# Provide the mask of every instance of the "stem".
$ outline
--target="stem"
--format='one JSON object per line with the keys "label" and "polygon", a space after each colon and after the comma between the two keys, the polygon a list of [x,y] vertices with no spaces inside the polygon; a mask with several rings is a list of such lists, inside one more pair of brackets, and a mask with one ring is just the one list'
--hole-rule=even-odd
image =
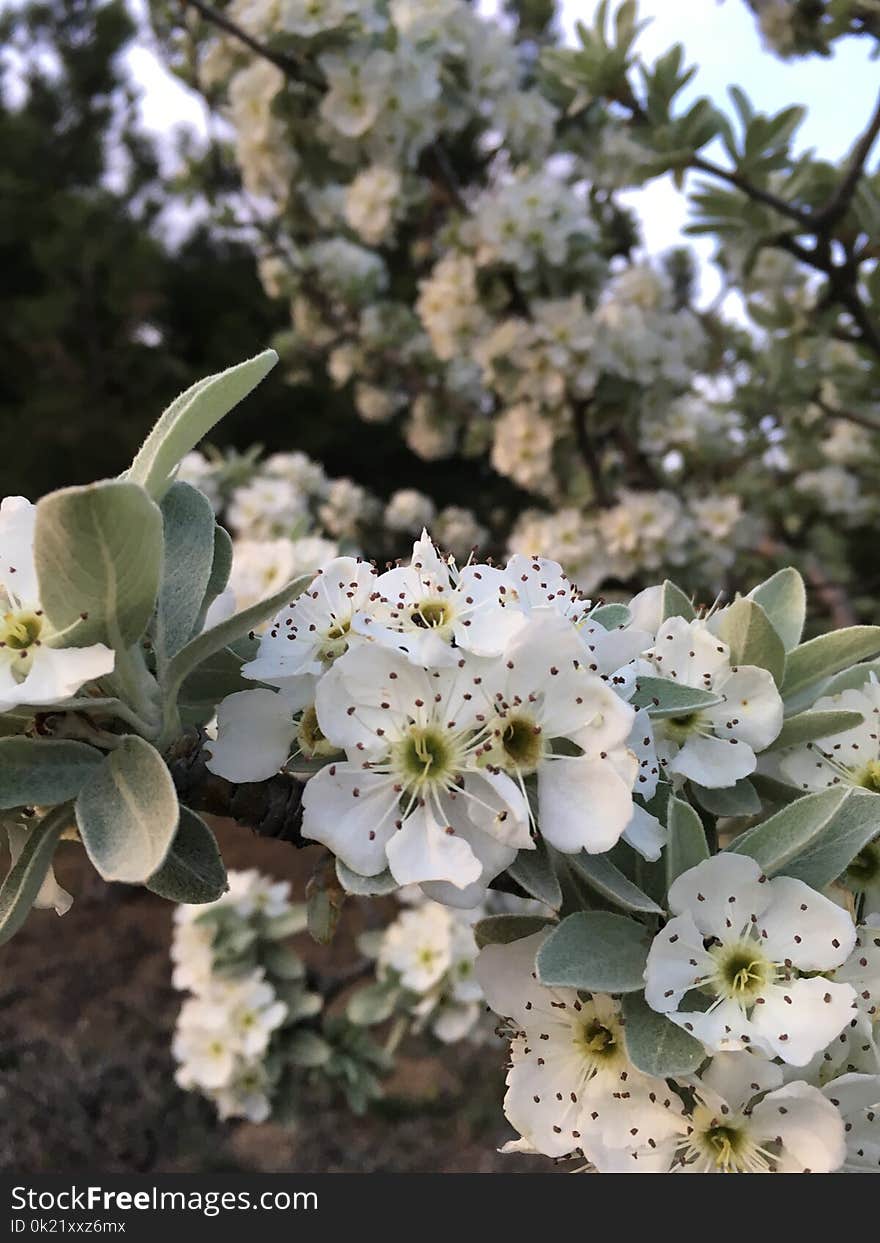
{"label": "stem", "polygon": [[573,404],[574,431],[579,450],[589,473],[592,484],[596,502],[602,508],[607,508],[613,503],[606,487],[600,462],[591,438],[588,424],[590,404],[587,400]]}
{"label": "stem", "polygon": [[183,735],[164,755],[181,802],[192,810],[232,819],[251,828],[256,834],[286,841],[297,847],[309,845],[301,836],[302,802],[305,782],[287,773],[281,773],[263,782],[235,784],[207,770],[204,746],[206,735],[202,731]]}
{"label": "stem", "polygon": [[844,215],[849,207],[864,169],[865,164],[875,141],[880,133],[880,95],[868,126],[855,145],[848,169],[838,188],[826,205],[813,216],[813,228],[828,232]]}
{"label": "stem", "polygon": [[307,62],[287,54],[276,52],[268,46],[255,38],[216,9],[202,0],[181,0],[181,6],[194,8],[204,19],[231,36],[255,53],[275,65],[289,77],[317,87],[324,87],[324,77]]}

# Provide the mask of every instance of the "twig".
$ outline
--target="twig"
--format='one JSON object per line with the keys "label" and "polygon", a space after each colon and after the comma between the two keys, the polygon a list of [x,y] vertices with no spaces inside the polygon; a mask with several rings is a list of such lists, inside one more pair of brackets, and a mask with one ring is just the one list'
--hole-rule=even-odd
{"label": "twig", "polygon": [[323,76],[307,62],[295,57],[275,51],[265,44],[255,38],[223,14],[202,0],[180,0],[183,7],[190,7],[196,10],[204,19],[231,36],[255,53],[278,67],[287,76],[314,86],[321,88],[325,85]]}
{"label": "twig", "polygon": [[575,435],[579,450],[590,475],[596,502],[602,508],[607,508],[613,503],[606,488],[600,462],[591,438],[588,424],[590,404],[587,400],[573,403],[572,409]]}
{"label": "twig", "polygon": [[880,133],[880,95],[878,99],[871,121],[854,148],[849,167],[842,181],[826,205],[812,216],[812,226],[813,230],[827,231],[843,217],[847,211],[863,172],[865,164],[875,141]]}

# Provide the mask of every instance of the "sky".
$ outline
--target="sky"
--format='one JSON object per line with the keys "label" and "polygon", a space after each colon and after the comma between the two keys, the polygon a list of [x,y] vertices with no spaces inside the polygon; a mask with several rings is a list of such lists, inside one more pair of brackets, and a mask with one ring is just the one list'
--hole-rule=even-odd
{"label": "sky", "polygon": [[[799,149],[814,149],[822,158],[839,159],[846,153],[871,114],[880,75],[880,62],[869,60],[869,40],[839,40],[830,60],[816,57],[786,62],[763,50],[756,22],[743,0],[641,0],[640,15],[651,20],[636,45],[650,62],[680,41],[684,45],[687,64],[696,63],[700,70],[679,98],[679,107],[704,94],[720,106],[728,105],[727,88],[731,82],[741,85],[759,111],[775,112],[793,103],[807,103],[809,112],[798,134]],[[205,114],[202,102],[167,73],[150,47],[143,43],[129,51],[128,62],[143,92],[140,107],[143,125],[155,134],[167,134],[175,125],[186,124],[204,133]],[[628,193],[625,198],[639,213],[647,252],[655,253],[680,242],[687,214],[686,201],[668,177],[654,181],[647,189]],[[591,24],[600,0],[562,0],[561,23],[566,42],[576,45],[575,22]],[[703,260],[701,290],[703,301],[711,300],[718,288],[717,277],[707,264],[714,243],[703,238],[694,244]],[[129,0],[134,13],[145,14],[147,0]],[[725,156],[709,147],[705,152],[725,163]]]}

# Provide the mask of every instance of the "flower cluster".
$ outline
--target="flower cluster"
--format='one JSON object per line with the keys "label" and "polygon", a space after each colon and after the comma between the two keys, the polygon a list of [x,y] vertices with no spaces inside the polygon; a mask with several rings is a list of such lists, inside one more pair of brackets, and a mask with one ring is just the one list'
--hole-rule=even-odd
{"label": "flower cluster", "polygon": [[222,1119],[240,1117],[259,1123],[271,1116],[278,1096],[290,1092],[290,1068],[309,1064],[309,1053],[318,1037],[304,1024],[322,1011],[322,998],[305,984],[305,967],[284,941],[305,927],[304,909],[291,906],[288,886],[251,871],[228,873],[229,889],[218,901],[200,906],[181,905],[176,908],[172,954],[174,987],[190,994],[181,1006],[172,1048],[177,1064],[176,1081],[184,1090],[197,1091],[212,1101]]}
{"label": "flower cluster", "polygon": [[[829,193],[828,166],[793,148],[798,109],[760,116],[737,87],[735,123],[704,98],[684,113],[672,102],[691,75],[675,49],[650,66],[634,48],[640,25],[634,4],[623,3],[613,23],[600,5],[594,28],[578,27],[581,50],[558,46],[551,13],[514,5],[520,21],[493,18],[461,0],[338,0],[312,5],[250,0],[230,5],[225,28],[202,24],[179,64],[232,124],[239,173],[254,209],[253,242],[266,290],[289,306],[292,330],[279,339],[291,377],[332,384],[364,421],[395,424],[411,450],[428,461],[460,454],[492,468],[496,544],[559,559],[584,590],[640,585],[671,572],[691,591],[712,580],[734,588],[760,572],[755,553],[770,548],[807,549],[842,580],[857,583],[877,510],[876,333],[846,323],[845,297],[826,322],[822,289],[777,227],[820,204]],[[693,261],[684,250],[646,258],[638,224],[619,192],[673,171],[680,186],[703,146],[722,132],[731,166],[692,186],[693,230],[717,236],[723,284],[741,292],[746,326],[721,303],[701,308]],[[875,29],[856,1],[831,5],[766,0],[752,4],[766,43],[782,56],[827,53],[834,39]],[[873,218],[842,221],[841,247],[854,231],[873,232]],[[533,511],[511,504],[509,481],[536,497]],[[793,213],[767,208],[776,194],[794,201]],[[400,555],[367,542],[371,556]],[[852,268],[873,260],[863,247]]]}
{"label": "flower cluster", "polygon": [[[506,1150],[585,1158],[588,1168],[604,1172],[770,1173],[876,1172],[880,1163],[880,1068],[874,1026],[880,977],[880,930],[867,926],[856,929],[848,913],[798,880],[782,876],[769,882],[753,859],[734,854],[717,856],[682,874],[669,891],[671,917],[649,947],[644,974],[646,1011],[626,995],[542,985],[538,977],[548,936],[542,932],[506,945],[490,945],[481,953],[476,972],[492,1008],[503,1018],[511,1041],[504,1114],[520,1136]],[[642,1013],[655,1016],[646,1028],[662,1041],[670,1019],[686,1033],[687,1044],[677,1047],[678,1066],[651,1066],[652,1053],[631,1030]]]}
{"label": "flower cluster", "polygon": [[191,451],[182,462],[177,477],[203,491],[233,535],[233,563],[229,591],[241,608],[253,603],[299,575],[314,572],[342,552],[357,553],[367,546],[380,556],[396,557],[427,524],[437,531],[445,546],[462,559],[489,540],[489,533],[470,510],[452,505],[438,509],[430,497],[414,488],[399,489],[384,501],[349,477],[329,478],[321,465],[302,452],[274,453],[261,460],[254,455],[211,455]]}
{"label": "flower cluster", "polygon": [[[264,684],[223,701],[210,768],[234,780],[257,780],[309,757],[302,834],[333,850],[341,883],[363,893],[416,884],[434,902],[405,911],[380,938],[377,981],[352,999],[352,1017],[369,1024],[404,1011],[449,1040],[471,1024],[479,989],[507,1026],[512,1052],[504,1112],[521,1137],[512,1147],[553,1157],[576,1154],[601,1171],[777,1172],[869,1168],[880,1159],[873,1118],[880,1091],[876,1036],[880,873],[874,806],[880,768],[878,683],[871,665],[848,664],[846,656],[879,649],[874,631],[863,648],[860,629],[838,633],[834,654],[820,639],[798,646],[804,611],[803,584],[788,570],[732,604],[697,613],[673,584],[649,588],[626,604],[591,604],[553,562],[516,553],[504,567],[470,561],[459,568],[422,533],[408,562],[381,573],[355,558],[336,559],[274,621],[244,675]],[[543,904],[530,912],[487,918],[487,892],[502,874]],[[474,922],[482,951],[472,980]]]}

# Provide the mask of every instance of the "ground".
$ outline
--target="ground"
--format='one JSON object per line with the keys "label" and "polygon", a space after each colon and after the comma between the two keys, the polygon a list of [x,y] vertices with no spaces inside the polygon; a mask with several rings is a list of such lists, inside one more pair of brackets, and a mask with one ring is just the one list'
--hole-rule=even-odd
{"label": "ground", "polygon": [[[311,1109],[297,1128],[218,1121],[208,1102],[175,1087],[170,1042],[181,995],[171,987],[169,949],[172,906],[147,891],[100,882],[77,845],[64,843],[58,877],[77,899],[64,919],[46,911],[33,912],[24,928],[0,953],[0,1170],[33,1173],[118,1172],[546,1172],[545,1159],[498,1155],[497,1146],[513,1136],[501,1113],[505,1048],[499,1039],[479,1048],[408,1043],[383,1101],[365,1118],[353,1117],[342,1103]],[[246,829],[216,825],[227,867],[256,867],[292,881],[294,898],[301,900],[315,857],[314,848],[304,851],[253,837]],[[352,959],[352,935],[365,913],[354,905],[329,951],[300,936],[295,943],[310,963],[330,973]]]}

